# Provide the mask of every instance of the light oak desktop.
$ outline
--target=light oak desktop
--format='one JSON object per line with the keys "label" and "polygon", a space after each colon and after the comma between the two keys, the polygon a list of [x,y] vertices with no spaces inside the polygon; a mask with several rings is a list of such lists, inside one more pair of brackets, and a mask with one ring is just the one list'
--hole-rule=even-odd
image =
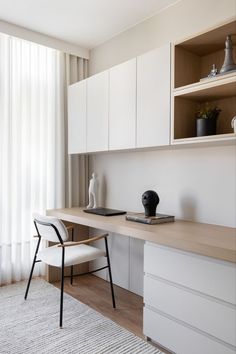
{"label": "light oak desktop", "polygon": [[54,216],[66,221],[85,226],[103,230],[155,243],[161,245],[176,248],[185,251],[189,251],[201,255],[236,263],[236,229],[229,227],[200,223],[181,220],[177,220],[173,223],[169,223],[156,225],[147,225],[125,220],[125,215],[104,217],[102,216],[87,214],[83,212],[83,208],[66,208],[64,209],[53,209],[47,211],[47,215]]}

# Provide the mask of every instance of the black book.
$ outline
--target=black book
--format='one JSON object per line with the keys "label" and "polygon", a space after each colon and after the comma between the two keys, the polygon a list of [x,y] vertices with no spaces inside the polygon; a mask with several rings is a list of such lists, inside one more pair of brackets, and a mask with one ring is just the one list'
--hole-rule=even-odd
{"label": "black book", "polygon": [[148,217],[145,216],[144,213],[133,213],[131,214],[127,214],[126,216],[126,220],[138,222],[148,224],[158,224],[162,223],[173,222],[175,221],[175,217],[170,215],[163,214],[157,213],[156,216]]}

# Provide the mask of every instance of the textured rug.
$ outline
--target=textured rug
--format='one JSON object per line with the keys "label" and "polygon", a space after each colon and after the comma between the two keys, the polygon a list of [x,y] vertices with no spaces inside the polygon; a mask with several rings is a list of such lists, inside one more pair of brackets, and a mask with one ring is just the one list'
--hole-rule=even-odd
{"label": "textured rug", "polygon": [[21,282],[6,286],[0,287],[0,354],[25,354],[30,353],[45,354],[56,353],[71,354],[75,353],[82,354],[156,354],[161,352],[151,345],[142,340],[92,309],[66,294],[64,298],[64,328],[60,330],[58,326],[59,316],[59,299],[60,293],[58,289],[42,280],[33,280],[32,282],[27,301],[24,301],[25,282]]}

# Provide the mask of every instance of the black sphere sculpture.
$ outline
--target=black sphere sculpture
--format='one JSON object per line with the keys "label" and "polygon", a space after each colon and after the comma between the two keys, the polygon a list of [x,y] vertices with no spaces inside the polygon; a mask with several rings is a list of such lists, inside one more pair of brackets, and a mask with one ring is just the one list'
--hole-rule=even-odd
{"label": "black sphere sculpture", "polygon": [[142,196],[142,203],[144,207],[145,211],[145,217],[157,216],[156,215],[156,208],[160,200],[158,195],[155,191],[149,190],[145,192],[144,192]]}

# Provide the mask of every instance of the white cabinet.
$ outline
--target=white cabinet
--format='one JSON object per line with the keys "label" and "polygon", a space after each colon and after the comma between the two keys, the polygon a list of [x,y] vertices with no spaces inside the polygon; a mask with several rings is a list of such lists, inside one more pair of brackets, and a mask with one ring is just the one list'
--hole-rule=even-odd
{"label": "white cabinet", "polygon": [[137,60],[137,147],[145,147],[169,145],[170,135],[170,43],[138,57]]}
{"label": "white cabinet", "polygon": [[[111,265],[112,271],[113,283],[138,295],[143,296],[143,283],[144,279],[143,272],[143,251],[144,241],[140,240],[114,233],[111,233],[108,238],[108,242]],[[106,266],[106,259],[98,259],[90,263],[90,270],[101,267]],[[107,270],[103,270],[94,274],[103,279],[109,281],[109,278]],[[93,244],[102,249],[104,249],[104,240],[100,240]],[[101,233],[101,230],[95,229],[90,229],[90,236],[93,236],[97,234]],[[105,229],[102,232],[106,233]]]}
{"label": "white cabinet", "polygon": [[[126,289],[129,290],[129,237],[124,236],[119,234],[110,233],[108,240],[108,244],[111,266],[113,282],[114,284]],[[90,263],[90,270],[103,267],[107,265],[107,261],[105,257],[96,260]],[[95,275],[109,282],[109,275],[107,269],[95,273]],[[101,240],[94,242],[94,246],[105,250],[104,245],[104,240]],[[90,228],[90,236],[94,236],[98,234],[101,234],[101,230],[95,229]],[[108,231],[103,230],[102,233],[106,233]]]}
{"label": "white cabinet", "polygon": [[136,294],[143,296],[143,282],[144,278],[143,273],[143,249],[144,241],[140,240],[114,233],[112,233],[108,239],[109,244],[109,248],[112,270],[113,280],[114,284],[115,284]]}
{"label": "white cabinet", "polygon": [[144,270],[145,274],[144,281],[144,334],[165,347],[176,353],[184,354],[204,352],[210,354],[233,354],[236,349],[236,271],[235,264],[180,251],[146,242],[144,252]]}
{"label": "white cabinet", "polygon": [[136,58],[135,58],[110,69],[109,88],[109,150],[113,150],[133,148],[135,147],[136,139]]}
{"label": "white cabinet", "polygon": [[84,80],[71,85],[68,89],[68,153],[71,154],[78,153],[82,153],[86,152],[86,80]]}
{"label": "white cabinet", "polygon": [[197,354],[201,353],[208,354],[235,354],[235,350],[231,347],[222,343],[207,335],[203,335],[200,331],[197,331],[178,322],[179,321],[174,321],[170,318],[162,314],[145,307],[144,310],[144,333],[148,333],[149,338],[155,339],[163,346],[171,350],[177,354]]}
{"label": "white cabinet", "polygon": [[87,79],[87,152],[106,151],[108,150],[108,71],[104,71]]}
{"label": "white cabinet", "polygon": [[68,147],[69,153],[80,153],[139,148],[169,145],[170,127],[170,44],[159,48],[100,73],[69,87],[68,100],[69,125],[68,136]]}

